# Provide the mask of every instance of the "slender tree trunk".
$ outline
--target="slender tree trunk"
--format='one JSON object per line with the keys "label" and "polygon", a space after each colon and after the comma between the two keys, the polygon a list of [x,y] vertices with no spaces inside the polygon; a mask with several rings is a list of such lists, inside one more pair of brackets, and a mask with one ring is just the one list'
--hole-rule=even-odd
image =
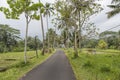
{"label": "slender tree trunk", "polygon": [[[56,25],[55,28],[55,33],[53,45],[53,48],[55,48],[56,40]],[[57,23],[57,22],[56,21],[56,23]]]}
{"label": "slender tree trunk", "polygon": [[37,41],[37,36],[35,36],[35,44],[36,48],[35,46],[36,50],[36,56],[38,59],[38,55],[37,46],[38,48]]}
{"label": "slender tree trunk", "polygon": [[77,58],[78,57],[77,44],[77,27],[75,30],[75,39],[74,42],[75,40],[74,48],[74,52],[75,50],[74,54],[74,58]]}
{"label": "slender tree trunk", "polygon": [[[43,49],[41,54],[44,55],[45,50],[45,46],[44,35],[44,31],[43,20],[41,10],[40,11],[41,23],[42,32],[43,42]],[[40,2],[42,1],[38,0],[40,4]]]}
{"label": "slender tree trunk", "polygon": [[67,49],[68,48],[67,43],[67,32],[68,32],[66,27],[66,37],[65,41],[66,39],[65,44]]}
{"label": "slender tree trunk", "polygon": [[66,23],[66,48],[69,48],[68,37],[68,27]]}
{"label": "slender tree trunk", "polygon": [[42,55],[44,55],[45,49],[45,45],[44,36],[44,32],[43,21],[42,14],[40,14],[41,16],[41,26],[42,30],[43,42],[43,46]]}
{"label": "slender tree trunk", "polygon": [[[46,19],[47,25],[47,32],[49,30],[48,21],[48,15],[46,15]],[[48,54],[49,52],[49,32],[48,34]]]}
{"label": "slender tree trunk", "polygon": [[70,47],[69,38],[69,30],[68,33],[68,49]]}
{"label": "slender tree trunk", "polygon": [[81,52],[81,26],[80,22],[81,24],[80,19],[80,10],[79,12],[79,30],[78,34],[79,40],[79,48]]}
{"label": "slender tree trunk", "polygon": [[28,27],[29,21],[28,23],[28,18],[27,13],[25,17],[26,17],[26,31],[25,38],[25,42],[24,46],[25,44],[24,51],[24,59],[26,65],[27,62],[27,41],[28,31]]}

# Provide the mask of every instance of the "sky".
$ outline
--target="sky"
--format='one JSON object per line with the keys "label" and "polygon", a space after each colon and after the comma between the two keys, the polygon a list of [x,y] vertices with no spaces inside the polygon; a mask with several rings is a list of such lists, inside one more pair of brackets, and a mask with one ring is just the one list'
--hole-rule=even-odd
{"label": "sky", "polygon": [[[98,14],[94,16],[92,16],[91,21],[92,23],[93,21],[96,25],[98,29],[99,27],[100,31],[101,32],[105,31],[109,29],[117,26],[120,25],[120,20],[119,22],[120,18],[120,14],[116,15],[113,17],[109,19],[107,18],[107,14],[106,13],[112,10],[108,7],[106,6],[109,5],[110,5],[112,0],[102,0],[99,2],[104,10],[102,11]],[[116,31],[120,30],[120,27],[119,27],[112,29],[112,31]]]}
{"label": "sky", "polygon": [[[120,24],[120,14],[117,15],[109,19],[107,19],[106,11],[107,12],[111,10],[111,9],[106,6],[110,4],[111,4],[111,0],[103,0],[99,2],[102,6],[104,10],[102,11],[98,14],[91,17],[90,21],[95,23],[96,27],[100,29],[99,32],[102,32],[116,26]],[[24,38],[25,34],[25,29],[26,31],[25,27],[26,23],[25,25],[25,18],[23,14],[20,16],[20,20],[18,20],[6,19],[3,13],[0,12],[0,24],[7,24],[14,28],[19,29],[21,33],[21,37]],[[29,25],[29,30],[28,35],[31,36],[37,36],[35,35],[39,36],[40,39],[42,39],[42,33],[40,23],[40,21],[32,20]],[[6,4],[6,0],[0,0],[0,6],[8,7],[7,2]],[[54,3],[55,0],[41,0],[41,2],[46,3],[46,2],[53,3]],[[46,33],[47,30],[45,17],[44,19],[44,27]],[[51,25],[51,20],[49,20],[49,28],[54,28],[52,24]],[[111,30],[116,31],[120,30],[120,27],[116,28]],[[36,2],[39,0],[33,0]]]}

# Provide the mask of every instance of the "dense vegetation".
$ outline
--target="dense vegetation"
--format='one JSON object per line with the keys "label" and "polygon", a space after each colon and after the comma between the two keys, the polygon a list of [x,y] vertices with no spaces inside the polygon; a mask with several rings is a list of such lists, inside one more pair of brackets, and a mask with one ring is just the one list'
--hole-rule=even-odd
{"label": "dense vegetation", "polygon": [[[14,52],[20,52],[24,51],[24,41],[21,37],[20,39],[20,31],[11,27],[8,25],[4,25],[0,24],[0,53],[12,52],[16,51]],[[28,37],[28,50],[36,50],[36,48],[40,48],[38,49],[42,48],[42,43],[39,38],[38,40],[38,37]]]}

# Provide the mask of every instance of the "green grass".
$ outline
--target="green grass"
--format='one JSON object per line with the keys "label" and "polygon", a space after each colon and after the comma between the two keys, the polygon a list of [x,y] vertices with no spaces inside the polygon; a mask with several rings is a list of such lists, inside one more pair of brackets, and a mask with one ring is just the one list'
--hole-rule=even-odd
{"label": "green grass", "polygon": [[[107,53],[105,54],[94,54],[96,55],[87,54],[83,53],[85,52],[83,49],[83,52],[79,53],[79,57],[75,59],[73,57],[73,50],[72,49],[68,50],[65,51],[69,59],[73,69],[76,76],[77,80],[120,80],[120,53],[119,55],[120,51],[116,50],[115,49],[115,53],[114,50],[102,50],[103,53]],[[101,51],[100,49],[99,51]],[[109,53],[110,51],[110,55]]]}
{"label": "green grass", "polygon": [[[17,80],[21,77],[26,73],[31,70],[33,69],[31,68],[33,68],[41,63],[48,58],[51,54],[45,54],[45,56],[42,56],[40,53],[42,52],[39,51],[39,58],[34,57],[34,58],[31,59],[29,58],[35,56],[35,51],[29,51],[27,54],[27,55],[29,59],[28,58],[28,63],[26,64],[24,64],[24,53],[22,52],[14,52],[8,53],[0,54],[0,67],[7,67],[8,69],[8,70],[4,72],[0,72],[0,80]],[[9,61],[5,59],[7,59],[14,59],[16,60],[11,60]]]}

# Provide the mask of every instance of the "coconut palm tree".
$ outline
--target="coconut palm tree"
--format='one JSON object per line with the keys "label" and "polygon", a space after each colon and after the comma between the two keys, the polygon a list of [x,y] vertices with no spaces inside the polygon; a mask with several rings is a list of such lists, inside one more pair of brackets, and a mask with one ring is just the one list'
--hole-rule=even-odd
{"label": "coconut palm tree", "polygon": [[[69,0],[70,3],[73,5],[73,15],[75,15],[76,16],[79,23],[78,28],[79,29],[79,32],[78,35],[79,35],[79,48],[81,48],[81,28],[82,28],[84,22],[85,22],[85,20],[87,20],[88,19],[86,15],[90,14],[89,15],[92,15],[92,13],[94,12],[94,10],[93,8],[95,5],[98,5],[94,3],[94,1],[93,0]],[[86,13],[86,12],[88,12]],[[84,16],[85,15],[85,16]],[[85,17],[86,16],[86,17]]]}
{"label": "coconut palm tree", "polygon": [[73,24],[73,18],[71,16],[72,6],[70,6],[65,3],[63,3],[62,7],[61,5],[58,11],[60,13],[60,17],[58,17],[58,23],[59,21],[58,25],[58,29],[65,30],[66,35],[65,40],[65,44],[66,46],[64,47],[68,48],[69,47],[69,43],[68,40],[69,42],[69,37],[68,32],[69,34],[69,29],[73,26],[74,22]]}
{"label": "coconut palm tree", "polygon": [[120,13],[120,0],[112,0],[111,4],[112,2],[112,5],[108,5],[108,7],[110,7],[112,9],[114,10],[112,10],[108,12],[107,11],[108,18],[110,18],[114,16],[115,16],[115,15]]}
{"label": "coconut palm tree", "polygon": [[[44,31],[43,20],[43,16],[42,16],[44,12],[44,7],[39,7],[40,11],[39,14],[40,12],[40,18],[42,31],[43,42],[43,46],[42,55],[44,55],[45,49],[45,40]],[[39,4],[41,4],[41,2],[42,1],[38,0]]]}
{"label": "coconut palm tree", "polygon": [[[51,3],[46,3],[44,7],[45,11],[44,12],[44,16],[46,16],[47,28],[47,32],[49,28],[48,21],[48,17],[50,17],[52,11],[53,14],[53,9],[50,4]],[[48,52],[49,50],[49,33],[48,36],[48,40],[47,45],[48,43],[47,47],[48,45]]]}
{"label": "coconut palm tree", "polygon": [[[74,19],[76,19],[75,16],[72,15],[73,7],[72,5],[69,5],[65,2],[57,2],[59,3],[58,5],[57,3],[58,7],[57,6],[57,10],[60,14],[60,17],[58,17],[59,19],[58,18],[59,24],[58,25],[60,26],[58,26],[61,30],[65,30],[64,37],[65,35],[64,39],[65,37],[64,42],[65,46],[66,45],[65,47],[69,48],[67,46],[69,45],[66,41],[70,40],[69,39],[68,32],[69,34],[69,29],[72,28],[74,29],[75,33],[78,33],[77,32],[76,20]],[[75,36],[74,41],[74,46],[75,54],[74,54],[76,58],[78,55],[77,48],[76,44],[77,46],[77,36]],[[63,6],[59,5],[60,4],[63,4],[61,5]],[[74,34],[76,35],[78,34],[76,34]]]}

